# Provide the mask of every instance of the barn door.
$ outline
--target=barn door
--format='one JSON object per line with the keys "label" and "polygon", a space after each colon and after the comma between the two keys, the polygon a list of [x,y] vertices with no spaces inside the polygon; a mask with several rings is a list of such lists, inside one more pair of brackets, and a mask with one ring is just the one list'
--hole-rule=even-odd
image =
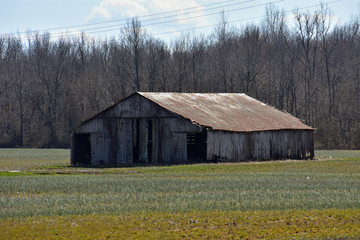
{"label": "barn door", "polygon": [[150,119],[134,119],[133,122],[133,163],[149,163],[157,161],[157,121]]}
{"label": "barn door", "polygon": [[121,164],[132,163],[133,161],[133,157],[132,152],[133,154],[132,141],[132,120],[130,119],[120,119],[118,122],[118,136],[117,157],[117,164]]}

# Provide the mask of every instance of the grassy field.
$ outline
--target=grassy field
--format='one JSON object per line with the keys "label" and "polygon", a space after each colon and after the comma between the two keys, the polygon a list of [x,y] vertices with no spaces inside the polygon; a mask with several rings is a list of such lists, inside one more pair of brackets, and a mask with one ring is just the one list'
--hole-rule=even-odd
{"label": "grassy field", "polygon": [[291,161],[226,164],[201,164],[151,167],[101,168],[77,168],[69,166],[69,150],[1,149],[0,151],[0,239],[36,238],[79,239],[111,239],[188,238],[252,238],[303,239],[360,238],[360,167],[360,151],[316,151],[317,160],[309,161]]}
{"label": "grassy field", "polygon": [[69,165],[70,160],[70,151],[63,149],[0,149],[0,171],[9,171],[30,170],[41,166],[43,167],[56,165],[65,166]]}

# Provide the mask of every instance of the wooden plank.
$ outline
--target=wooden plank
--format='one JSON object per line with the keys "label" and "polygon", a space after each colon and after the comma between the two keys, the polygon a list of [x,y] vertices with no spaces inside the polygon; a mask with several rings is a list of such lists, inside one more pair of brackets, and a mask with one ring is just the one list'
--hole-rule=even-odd
{"label": "wooden plank", "polygon": [[88,133],[103,132],[103,120],[101,119],[94,119],[81,126],[79,130],[75,132],[80,133]]}
{"label": "wooden plank", "polygon": [[145,98],[139,95],[133,95],[132,97],[125,100],[119,103],[112,108],[107,111],[104,117],[109,118],[151,118],[155,117],[160,118],[167,117],[165,118],[172,117],[176,117],[177,115],[165,109]]}
{"label": "wooden plank", "polygon": [[91,153],[92,165],[106,164],[110,164],[110,143],[109,138],[105,138],[105,136],[101,133],[94,133],[92,134],[91,135]]}
{"label": "wooden plank", "polygon": [[159,149],[159,132],[158,119],[153,119],[152,122],[152,152],[151,150],[152,156],[152,163],[158,163]]}
{"label": "wooden plank", "polygon": [[118,122],[118,132],[117,143],[118,141],[117,148],[117,164],[127,164],[132,163],[133,159],[132,132],[132,120],[126,119],[119,119]]}
{"label": "wooden plank", "polygon": [[139,150],[139,162],[147,163],[148,161],[148,129],[148,120],[146,119],[141,119],[140,122],[140,129]]}
{"label": "wooden plank", "polygon": [[187,133],[175,132],[177,130],[182,130],[191,125],[190,121],[184,120],[180,121],[179,119],[159,119],[159,126],[161,130],[159,131],[160,135],[159,137],[162,141],[159,141],[161,151],[160,156],[162,162],[167,163],[179,163],[187,161],[186,134]]}
{"label": "wooden plank", "polygon": [[288,130],[282,131],[269,131],[261,132],[237,133],[218,131],[208,131],[207,148],[207,160],[230,161],[266,160],[273,159],[285,159],[289,158],[294,159],[298,159],[311,158],[311,153],[313,150],[312,139],[312,131]]}

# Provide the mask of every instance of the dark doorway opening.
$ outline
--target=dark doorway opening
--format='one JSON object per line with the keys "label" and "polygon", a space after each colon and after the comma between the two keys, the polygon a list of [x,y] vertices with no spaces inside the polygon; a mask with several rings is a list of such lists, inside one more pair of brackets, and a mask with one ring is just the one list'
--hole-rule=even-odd
{"label": "dark doorway opening", "polygon": [[151,163],[152,161],[152,157],[153,141],[153,131],[152,120],[148,120],[148,125],[147,123],[148,131],[147,148],[147,152],[148,162]]}
{"label": "dark doorway opening", "polygon": [[84,165],[90,165],[91,163],[91,149],[90,134],[74,134],[73,145],[74,152],[73,153],[72,164],[77,165],[77,164]]}
{"label": "dark doorway opening", "polygon": [[200,133],[187,133],[187,157],[188,161],[199,162],[205,161],[206,160],[206,156],[207,142],[206,144],[207,139],[207,135],[206,131],[204,131]]}
{"label": "dark doorway opening", "polygon": [[133,161],[134,163],[138,163],[139,162],[139,158],[140,142],[140,121],[139,119],[135,119],[133,122]]}
{"label": "dark doorway opening", "polygon": [[133,162],[136,163],[151,163],[153,160],[153,156],[154,136],[153,129],[154,125],[152,120],[144,119],[134,119],[133,124]]}

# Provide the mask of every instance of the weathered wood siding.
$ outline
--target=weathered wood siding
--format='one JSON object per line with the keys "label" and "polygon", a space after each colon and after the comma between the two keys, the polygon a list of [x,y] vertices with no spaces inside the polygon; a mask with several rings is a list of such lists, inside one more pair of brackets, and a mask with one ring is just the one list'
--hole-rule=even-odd
{"label": "weathered wood siding", "polygon": [[122,118],[164,118],[178,116],[174,114],[154,103],[145,98],[138,95],[133,95],[133,96],[119,103],[113,107],[102,113],[102,118],[106,118],[108,119],[121,117]]}
{"label": "weathered wood siding", "polygon": [[133,162],[133,140],[132,142],[133,136],[133,120],[131,119],[120,119],[116,121],[118,121],[117,142],[117,164],[128,164]]}
{"label": "weathered wood siding", "polygon": [[[87,156],[91,155],[91,164],[95,165],[104,164],[129,164],[137,162],[142,163],[179,163],[188,162],[188,158],[197,158],[195,152],[200,145],[204,154],[200,158],[205,160],[205,146],[206,150],[206,160],[217,161],[242,161],[292,158],[297,159],[312,158],[314,154],[313,143],[313,130],[281,130],[250,132],[213,131],[206,127],[197,125],[190,120],[180,116],[164,108],[139,94],[135,94],[98,114],[81,125],[74,135],[73,141],[74,145],[85,146]],[[90,162],[90,157],[85,158],[81,158],[82,152],[72,149],[72,163]],[[189,134],[189,146],[187,142],[187,133],[200,133],[207,128],[205,136],[197,138],[198,144],[195,148],[190,137],[194,134]],[[74,159],[79,154],[78,161]],[[75,138],[76,134],[80,135]]]}
{"label": "weathered wood siding", "polygon": [[[188,120],[180,117],[153,103],[135,94],[134,96],[103,112],[81,126],[77,133],[89,133],[91,137],[91,162],[93,165],[106,164],[130,164],[134,162],[134,158],[138,157],[137,162],[148,163],[150,158],[152,163],[178,163],[187,161],[187,151],[186,132],[201,132],[202,128]],[[138,156],[134,156],[135,145],[139,145],[137,151]],[[148,138],[151,133],[151,139]]]}
{"label": "weathered wood siding", "polygon": [[218,161],[241,161],[258,160],[281,159],[302,159],[311,158],[314,156],[313,141],[313,131],[285,130],[281,130],[277,131],[271,131],[257,132],[241,133],[217,131],[209,131],[207,139],[207,160]]}
{"label": "weathered wood siding", "polygon": [[103,125],[104,127],[103,119],[97,118],[98,119],[94,119],[82,125],[78,131],[76,132],[86,133],[90,133],[103,132]]}
{"label": "weathered wood siding", "polygon": [[109,162],[110,160],[110,139],[107,137],[102,133],[92,133],[91,136],[91,161],[92,165],[104,164]]}
{"label": "weathered wood siding", "polygon": [[192,124],[189,120],[183,119],[177,118],[179,119],[168,119],[164,118],[159,121],[161,126],[159,136],[160,134],[161,156],[161,161],[164,163],[179,163],[187,161],[187,138],[186,133],[191,132],[202,132],[202,127]]}

